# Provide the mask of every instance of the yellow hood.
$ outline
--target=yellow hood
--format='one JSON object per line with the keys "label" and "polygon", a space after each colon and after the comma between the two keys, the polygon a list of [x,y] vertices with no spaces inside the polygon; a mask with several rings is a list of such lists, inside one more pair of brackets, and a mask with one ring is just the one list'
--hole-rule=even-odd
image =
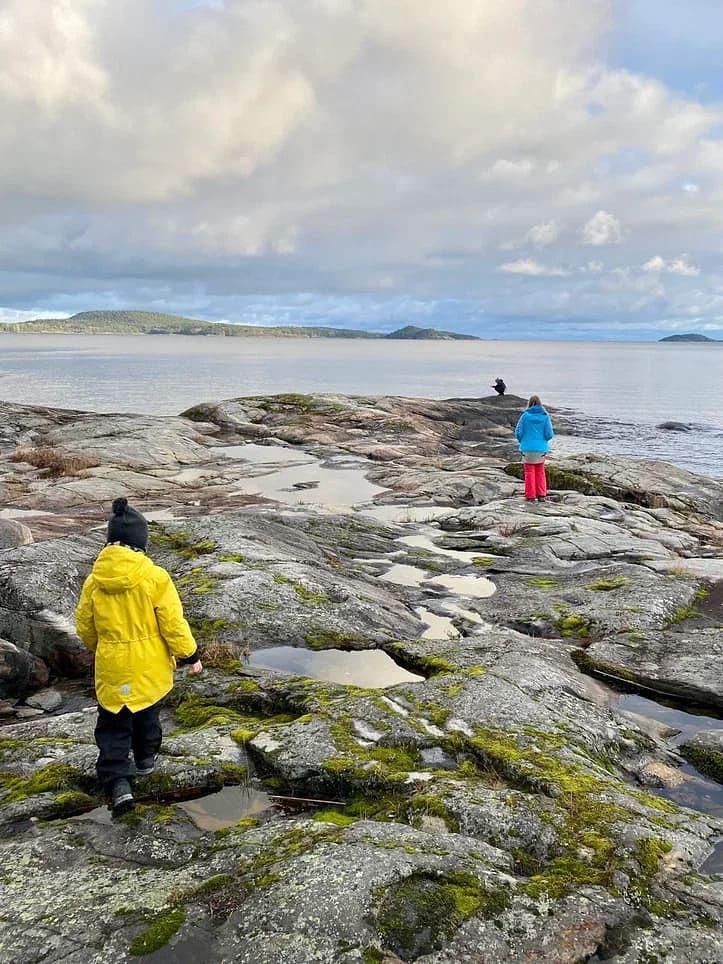
{"label": "yellow hood", "polygon": [[97,558],[92,570],[92,574],[99,588],[107,593],[114,594],[128,591],[137,585],[150,574],[153,568],[153,563],[144,553],[138,552],[121,545],[109,545],[104,548]]}

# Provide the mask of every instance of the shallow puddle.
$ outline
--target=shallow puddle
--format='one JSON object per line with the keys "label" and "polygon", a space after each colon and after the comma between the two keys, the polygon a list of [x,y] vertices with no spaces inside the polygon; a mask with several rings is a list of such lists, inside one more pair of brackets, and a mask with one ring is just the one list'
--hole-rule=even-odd
{"label": "shallow puddle", "polygon": [[233,826],[243,819],[271,811],[274,807],[273,802],[265,792],[252,787],[233,786],[224,788],[216,793],[179,803],[177,806],[188,814],[199,829],[213,831]]}
{"label": "shallow puddle", "polygon": [[372,688],[383,688],[401,683],[422,682],[424,677],[409,672],[394,662],[390,656],[381,650],[370,650],[355,652],[347,652],[335,649],[316,651],[293,647],[282,646],[253,652],[247,661],[250,666],[341,684]]}
{"label": "shallow puddle", "polygon": [[451,617],[440,616],[422,607],[414,609],[421,621],[425,623],[428,628],[421,634],[420,638],[424,639],[443,640],[460,637],[460,632],[453,624]]}
{"label": "shallow puddle", "polygon": [[386,573],[382,574],[379,578],[385,581],[393,583],[397,585],[411,587],[420,587],[423,582],[427,580],[427,572],[418,567],[404,564],[394,564]]}
{"label": "shallow puddle", "polygon": [[430,522],[451,514],[457,510],[453,507],[448,507],[432,505],[425,506],[403,505],[374,505],[357,510],[362,514],[367,515],[382,523],[399,524],[411,523]]}
{"label": "shallow puddle", "polygon": [[209,451],[218,456],[246,461],[253,464],[306,463],[313,463],[317,461],[315,457],[304,451],[277,445],[261,445],[254,443],[247,443],[242,445],[220,446],[211,447]]}
{"label": "shallow puddle", "polygon": [[679,731],[676,735],[667,742],[676,747],[695,733],[704,730],[723,730],[723,720],[712,717],[703,709],[696,713],[696,707],[688,707],[684,710],[671,701],[670,704],[648,698],[636,693],[622,693],[615,699],[615,709],[634,713],[655,720]]}
{"label": "shallow puddle", "polygon": [[[723,730],[723,720],[705,715],[705,711],[695,712],[695,706],[682,710],[672,701],[668,704],[647,698],[635,693],[622,693],[615,700],[614,709],[634,713],[657,721],[679,731],[665,742],[674,748],[684,742],[695,733],[704,730]],[[703,774],[690,764],[685,764],[676,770],[682,779],[677,787],[650,788],[650,792],[670,800],[680,805],[723,818],[723,785]]]}
{"label": "shallow puddle", "polygon": [[427,535],[422,534],[410,536],[402,537],[398,541],[412,547],[424,549],[437,555],[449,557],[468,564],[472,563],[474,559],[479,558],[479,553],[475,552],[447,549],[439,546]]}
{"label": "shallow puddle", "polygon": [[711,875],[718,874],[723,875],[723,839],[716,844],[713,852],[700,868],[700,872]]}
{"label": "shallow puddle", "polygon": [[440,585],[459,595],[480,598],[489,597],[495,592],[496,588],[495,584],[487,578],[452,574],[446,574],[426,580],[430,585]]}

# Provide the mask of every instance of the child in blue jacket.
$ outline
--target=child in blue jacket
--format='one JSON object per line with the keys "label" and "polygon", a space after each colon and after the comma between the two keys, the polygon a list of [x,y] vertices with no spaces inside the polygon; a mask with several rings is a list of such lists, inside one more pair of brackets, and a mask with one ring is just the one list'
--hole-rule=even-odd
{"label": "child in blue jacket", "polygon": [[547,494],[547,483],[545,471],[545,458],[549,448],[549,443],[554,435],[551,419],[541,403],[539,396],[533,394],[529,399],[527,408],[520,417],[515,430],[515,435],[518,440],[524,468],[525,498],[532,503],[544,499]]}

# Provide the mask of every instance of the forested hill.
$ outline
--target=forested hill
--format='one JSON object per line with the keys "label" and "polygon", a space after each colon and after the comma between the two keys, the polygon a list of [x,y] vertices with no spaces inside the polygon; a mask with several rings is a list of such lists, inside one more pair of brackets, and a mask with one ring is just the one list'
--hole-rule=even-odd
{"label": "forested hill", "polygon": [[204,321],[175,315],[143,311],[114,311],[83,311],[65,319],[37,319],[24,322],[0,324],[0,332],[24,333],[125,334],[169,334],[244,337],[290,337],[313,338],[377,339],[432,340],[479,340],[474,336],[409,325],[387,334],[327,327],[279,326],[256,326]]}

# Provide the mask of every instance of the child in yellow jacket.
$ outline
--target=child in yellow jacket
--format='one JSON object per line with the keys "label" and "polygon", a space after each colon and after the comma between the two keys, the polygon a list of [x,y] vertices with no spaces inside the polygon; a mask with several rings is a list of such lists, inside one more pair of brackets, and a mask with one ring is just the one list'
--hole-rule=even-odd
{"label": "child in yellow jacket", "polygon": [[[181,601],[169,574],[145,555],[149,530],[145,518],[123,499],[115,499],[107,530],[107,541],[84,584],[76,612],[77,631],[85,646],[95,654],[95,684],[99,715],[94,733],[99,752],[96,768],[99,780],[111,798],[114,815],[133,808],[132,777],[153,772],[163,736],[159,719],[160,701],[173,688],[175,664],[187,664],[192,675],[203,671],[196,643],[183,613]],[[134,765],[129,761],[132,750]]]}

